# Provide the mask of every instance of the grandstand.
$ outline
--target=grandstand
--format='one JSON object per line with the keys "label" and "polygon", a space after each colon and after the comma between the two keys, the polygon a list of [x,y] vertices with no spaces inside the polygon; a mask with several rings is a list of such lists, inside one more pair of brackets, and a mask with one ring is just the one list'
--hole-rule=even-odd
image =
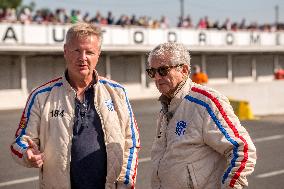
{"label": "grandstand", "polygon": [[[124,27],[112,25],[103,25],[104,37],[100,62],[97,68],[100,74],[117,81],[125,85],[131,99],[150,98],[155,98],[159,95],[154,86],[145,73],[147,54],[157,44],[168,41],[182,42],[187,46],[192,57],[192,64],[200,65],[209,77],[208,85],[222,92],[231,98],[249,101],[253,110],[256,115],[284,113],[284,80],[274,80],[274,72],[279,68],[284,68],[284,32],[280,31],[248,30],[239,30],[235,31],[229,30],[182,28],[175,27],[171,28],[154,28],[134,26],[130,27]],[[29,92],[36,86],[46,81],[59,76],[64,70],[63,47],[65,33],[71,25],[65,24],[40,24],[32,23],[28,24],[3,22],[0,25],[0,66],[1,70],[0,79],[0,109],[7,109],[22,108]]]}

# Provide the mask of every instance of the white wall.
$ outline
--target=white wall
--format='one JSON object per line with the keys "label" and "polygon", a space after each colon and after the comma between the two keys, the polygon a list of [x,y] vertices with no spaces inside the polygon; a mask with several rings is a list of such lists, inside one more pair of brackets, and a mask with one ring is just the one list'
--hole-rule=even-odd
{"label": "white wall", "polygon": [[275,81],[263,82],[239,83],[233,83],[226,85],[221,85],[215,84],[210,86],[224,94],[228,97],[240,100],[245,100],[249,102],[253,112],[256,115],[279,114],[284,114],[284,80],[273,80]]}

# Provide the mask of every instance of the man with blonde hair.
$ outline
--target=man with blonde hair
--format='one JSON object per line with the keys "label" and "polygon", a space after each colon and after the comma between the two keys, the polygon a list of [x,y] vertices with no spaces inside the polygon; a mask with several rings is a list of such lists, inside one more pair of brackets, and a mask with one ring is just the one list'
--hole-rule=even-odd
{"label": "man with blonde hair", "polygon": [[154,80],[157,88],[161,94],[159,99],[161,103],[162,107],[159,115],[156,136],[153,144],[151,157],[153,164],[152,185],[152,189],[182,189],[186,188],[195,189],[229,189],[227,188],[241,189],[248,184],[246,177],[253,172],[256,161],[256,149],[248,133],[234,113],[227,98],[218,92],[205,86],[196,84],[189,79],[190,67],[190,55],[187,49],[184,45],[176,43],[163,43],[154,48],[150,53],[148,58],[149,66],[147,70],[148,75]]}
{"label": "man with blonde hair", "polygon": [[11,147],[12,156],[19,163],[27,167],[40,168],[40,188],[55,189],[111,189],[134,188],[136,180],[138,156],[140,145],[138,130],[132,109],[124,87],[115,82],[97,75],[96,68],[101,51],[102,35],[101,29],[91,24],[85,23],[78,23],[68,30],[64,47],[64,55],[66,63],[66,70],[63,76],[48,82],[35,89],[31,94],[24,109],[21,120]]}

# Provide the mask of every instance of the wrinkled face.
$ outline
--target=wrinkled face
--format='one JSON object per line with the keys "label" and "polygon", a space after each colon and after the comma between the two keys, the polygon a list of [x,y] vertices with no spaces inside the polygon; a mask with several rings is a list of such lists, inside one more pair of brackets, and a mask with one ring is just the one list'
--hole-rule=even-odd
{"label": "wrinkled face", "polygon": [[93,71],[97,65],[100,52],[99,40],[97,36],[88,36],[80,38],[75,38],[75,37],[69,40],[64,46],[64,55],[66,62],[66,66],[68,71],[68,75],[70,79],[74,81],[79,80],[79,81],[89,79],[93,80],[92,79],[93,75]]}
{"label": "wrinkled face", "polygon": [[[183,81],[184,77],[188,75],[189,68],[186,64],[176,68],[172,68],[168,69],[168,74],[164,76],[162,76],[158,73],[156,73],[153,79],[154,79],[156,86],[160,93],[162,93],[164,95],[169,96],[173,94],[177,88],[178,84]],[[152,61],[149,63],[150,68],[154,68],[156,69],[160,67],[168,66],[172,66],[172,65],[169,60],[165,57],[154,57],[150,60]]]}

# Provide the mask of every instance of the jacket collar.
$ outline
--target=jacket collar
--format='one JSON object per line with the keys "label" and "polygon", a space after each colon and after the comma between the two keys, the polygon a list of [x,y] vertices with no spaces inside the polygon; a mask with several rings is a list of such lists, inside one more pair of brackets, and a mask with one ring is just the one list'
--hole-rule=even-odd
{"label": "jacket collar", "polygon": [[[66,90],[70,92],[74,92],[76,95],[76,90],[71,86],[69,82],[69,78],[67,70],[66,69],[62,78],[63,84],[63,85],[66,89]],[[93,80],[90,84],[89,87],[91,87],[95,85],[98,81],[99,76],[98,75],[97,71],[95,69],[93,72]]]}

